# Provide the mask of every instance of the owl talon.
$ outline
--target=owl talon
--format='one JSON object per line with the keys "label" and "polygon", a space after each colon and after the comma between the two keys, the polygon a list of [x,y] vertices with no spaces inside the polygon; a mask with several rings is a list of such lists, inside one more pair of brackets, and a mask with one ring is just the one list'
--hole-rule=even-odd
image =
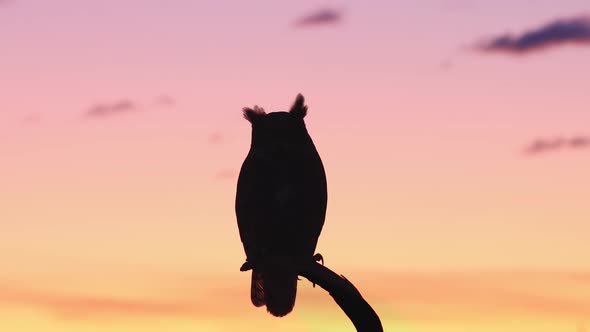
{"label": "owl talon", "polygon": [[246,261],[240,268],[240,271],[243,272],[247,271],[252,270],[252,264],[250,262]]}
{"label": "owl talon", "polygon": [[318,253],[313,256],[313,257],[316,262],[321,262],[322,265],[324,265],[324,261],[323,256],[319,253]]}
{"label": "owl talon", "polygon": [[[318,253],[314,255],[313,258],[315,262],[321,262],[322,265],[324,265],[324,260],[322,255]],[[315,283],[312,283],[312,285],[315,289]]]}

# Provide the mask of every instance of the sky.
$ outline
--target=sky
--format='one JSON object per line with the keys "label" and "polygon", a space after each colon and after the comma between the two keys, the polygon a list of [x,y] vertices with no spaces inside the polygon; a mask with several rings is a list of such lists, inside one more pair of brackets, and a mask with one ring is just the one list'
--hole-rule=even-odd
{"label": "sky", "polygon": [[414,332],[477,331],[533,332],[584,331],[590,324],[590,175],[590,61],[590,3],[586,0],[514,0],[478,1],[448,0],[253,1],[121,0],[0,0],[0,299],[0,328],[15,331],[69,332],[74,331],[354,331],[354,327],[326,292],[302,279],[293,313],[279,320],[250,304],[250,274],[238,272],[245,258],[234,213],[236,175],[249,148],[251,127],[241,114],[241,107],[259,105],[269,111],[287,110],[299,92],[305,96],[309,110],[305,122],[326,167],[329,197],[327,219],[317,247],[328,267],[352,281],[378,313],[386,331]]}

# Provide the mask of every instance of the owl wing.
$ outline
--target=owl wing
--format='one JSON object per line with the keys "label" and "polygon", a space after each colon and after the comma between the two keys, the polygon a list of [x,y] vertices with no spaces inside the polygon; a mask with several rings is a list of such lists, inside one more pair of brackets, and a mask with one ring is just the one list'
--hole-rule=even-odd
{"label": "owl wing", "polygon": [[250,152],[243,163],[238,179],[235,208],[240,237],[242,242],[248,259],[252,259],[259,252],[259,248],[261,235],[260,233],[261,227],[268,218],[268,211],[264,209],[266,197],[264,185],[265,173],[265,167],[263,162],[256,158],[252,152]]}
{"label": "owl wing", "polygon": [[294,187],[299,195],[292,201],[293,205],[289,215],[296,216],[296,220],[292,220],[297,226],[294,230],[298,237],[297,251],[303,256],[307,257],[311,257],[314,253],[325,219],[327,203],[327,188],[326,177],[323,165],[315,149],[307,156],[305,164],[298,165],[300,169],[294,182]]}

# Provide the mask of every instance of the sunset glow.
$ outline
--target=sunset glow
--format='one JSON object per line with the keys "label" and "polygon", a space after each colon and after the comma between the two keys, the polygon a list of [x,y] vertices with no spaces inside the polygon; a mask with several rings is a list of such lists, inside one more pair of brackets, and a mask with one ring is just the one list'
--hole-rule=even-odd
{"label": "sunset glow", "polygon": [[[323,254],[327,266],[352,281],[378,313],[387,332],[576,332],[590,325],[590,185],[590,28],[581,23],[590,12],[588,0],[536,1],[514,0],[483,1],[429,0],[315,2],[143,0],[9,0],[0,2],[0,311],[0,330],[21,332],[282,331],[354,331],[353,325],[325,291],[302,279],[294,311],[280,320],[253,306],[249,298],[250,274],[238,272],[245,259],[234,212],[237,173],[250,145],[250,125],[242,116],[241,107],[259,105],[268,111],[287,110],[298,93],[303,93],[309,107],[306,125],[323,160],[328,180],[328,213],[317,251]],[[532,30],[534,42],[524,38]]]}

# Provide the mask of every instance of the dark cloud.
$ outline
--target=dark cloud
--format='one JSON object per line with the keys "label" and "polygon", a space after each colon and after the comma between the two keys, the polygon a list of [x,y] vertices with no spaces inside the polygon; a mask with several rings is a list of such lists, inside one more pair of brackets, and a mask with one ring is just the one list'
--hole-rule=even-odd
{"label": "dark cloud", "polygon": [[571,138],[569,142],[569,145],[574,148],[586,148],[590,147],[590,137],[586,136],[577,136],[572,138]]}
{"label": "dark cloud", "polygon": [[334,9],[322,9],[304,16],[295,21],[295,25],[301,27],[315,26],[324,25],[339,24],[342,20],[342,12]]}
{"label": "dark cloud", "polygon": [[136,103],[130,100],[121,100],[115,103],[105,104],[97,104],[89,109],[85,114],[89,117],[104,117],[136,110],[139,108]]}
{"label": "dark cloud", "polygon": [[526,147],[525,152],[528,154],[537,154],[557,150],[564,146],[565,140],[561,138],[554,138],[552,139],[537,139],[532,142]]}
{"label": "dark cloud", "polygon": [[590,136],[574,136],[570,138],[555,137],[557,138],[545,139],[539,138],[530,143],[525,149],[525,153],[531,155],[555,151],[566,148],[580,149],[583,148],[590,148]]}
{"label": "dark cloud", "polygon": [[548,47],[569,44],[586,44],[590,45],[590,16],[585,16],[556,20],[538,28],[527,31],[519,35],[513,35],[507,34],[496,37],[479,45],[478,49],[485,52],[503,52],[513,54],[522,54],[541,50]]}

